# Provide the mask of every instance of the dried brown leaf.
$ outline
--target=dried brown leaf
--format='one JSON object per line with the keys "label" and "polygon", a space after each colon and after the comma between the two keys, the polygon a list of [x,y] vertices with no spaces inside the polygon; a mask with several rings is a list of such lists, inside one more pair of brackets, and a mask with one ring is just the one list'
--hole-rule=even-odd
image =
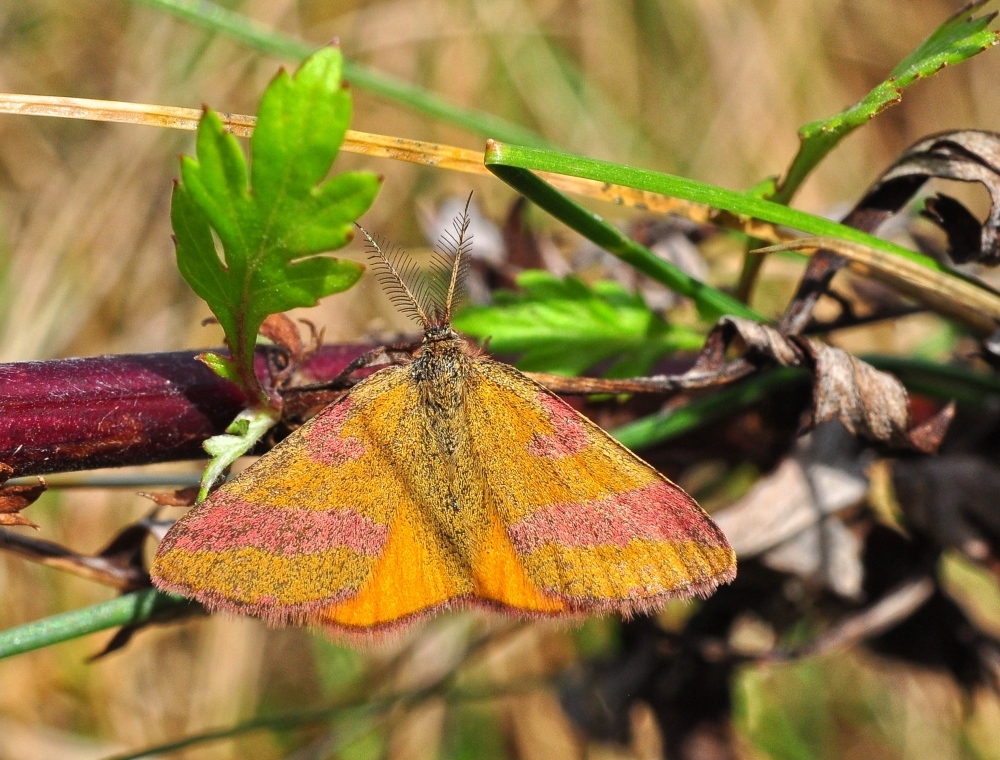
{"label": "dried brown leaf", "polygon": [[840,349],[809,338],[783,335],[774,328],[741,318],[724,317],[712,333],[721,333],[727,346],[738,337],[744,345],[744,357],[756,365],[762,359],[770,359],[783,366],[800,366],[811,370],[814,376],[812,412],[804,427],[811,428],[820,423],[837,419],[853,434],[897,448],[909,448],[925,452],[934,451],[939,446],[953,411],[948,407],[929,424],[911,425],[908,394],[900,381]]}
{"label": "dried brown leaf", "polygon": [[[806,430],[837,418],[852,434],[896,448],[907,448],[929,453],[939,446],[955,410],[950,405],[928,420],[915,425],[910,418],[908,394],[900,381],[842,350],[804,336],[784,334],[775,328],[742,318],[722,317],[706,340],[705,346],[692,368],[680,375],[615,380],[588,378],[564,378],[536,373],[531,376],[555,392],[572,393],[629,392],[659,392],[717,387],[744,378],[769,365],[805,368],[813,373],[813,409],[802,427]],[[735,350],[738,358],[729,358]]]}
{"label": "dried brown leaf", "polygon": [[20,514],[8,514],[0,513],[0,526],[11,527],[30,527],[36,529],[40,527]]}
{"label": "dried brown leaf", "polygon": [[295,362],[304,354],[305,346],[297,326],[288,316],[282,313],[268,316],[259,329],[260,334],[287,352],[289,359]]}
{"label": "dried brown leaf", "polygon": [[197,486],[167,492],[158,492],[150,493],[141,491],[138,495],[148,499],[160,506],[187,507],[193,506],[197,497],[199,490]]}
{"label": "dried brown leaf", "polygon": [[47,488],[43,479],[39,478],[39,483],[32,485],[13,485],[0,487],[0,519],[6,514],[19,512],[36,501]]}
{"label": "dried brown leaf", "polygon": [[3,485],[14,473],[14,469],[5,463],[0,463],[0,526],[21,527],[31,527],[36,529],[39,527],[19,513],[38,499],[48,489],[43,478],[38,478],[38,483],[30,485]]}
{"label": "dried brown leaf", "polygon": [[948,236],[949,256],[958,263],[977,261],[991,265],[1000,264],[1000,134],[978,130],[961,130],[932,135],[912,145],[870,188],[843,223],[871,231],[883,221],[900,210],[930,178],[938,178],[980,183],[988,190],[991,198],[991,208],[986,221],[980,222],[960,203],[950,196],[940,195],[928,200],[925,216],[939,225]]}

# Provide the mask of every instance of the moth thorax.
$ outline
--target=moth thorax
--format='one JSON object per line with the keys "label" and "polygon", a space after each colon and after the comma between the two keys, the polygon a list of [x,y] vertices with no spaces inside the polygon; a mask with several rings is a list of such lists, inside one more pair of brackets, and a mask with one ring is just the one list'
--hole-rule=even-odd
{"label": "moth thorax", "polygon": [[451,332],[451,338],[444,334],[434,340],[426,336],[424,342],[414,361],[409,365],[411,374],[421,387],[422,391],[431,396],[448,396],[461,393],[461,389],[469,370],[470,359],[461,339],[448,328],[444,328]]}

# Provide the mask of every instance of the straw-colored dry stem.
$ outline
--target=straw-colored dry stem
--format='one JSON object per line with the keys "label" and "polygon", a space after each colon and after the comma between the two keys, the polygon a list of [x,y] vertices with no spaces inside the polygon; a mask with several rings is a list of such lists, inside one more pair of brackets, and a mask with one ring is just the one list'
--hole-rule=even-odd
{"label": "straw-colored dry stem", "polygon": [[915,299],[938,313],[957,319],[982,335],[991,335],[1000,319],[1000,295],[984,286],[978,285],[956,276],[943,274],[906,259],[858,244],[833,238],[808,237],[754,251],[761,254],[782,251],[794,251],[811,255],[821,249],[830,250],[848,260],[848,267],[859,275],[872,277]]}
{"label": "straw-colored dry stem", "polygon": [[[200,109],[89,99],[0,93],[0,113],[16,114],[115,122],[189,130],[196,130],[201,113]],[[709,206],[623,186],[543,172],[538,172],[540,176],[561,191],[661,214],[675,214],[696,221],[737,229],[760,239],[777,242],[790,239],[771,224],[721,213]],[[349,130],[342,147],[347,152],[414,163],[473,174],[488,175],[481,152],[452,146]],[[233,134],[247,138],[252,132],[257,119],[249,115],[220,113],[221,118]]]}

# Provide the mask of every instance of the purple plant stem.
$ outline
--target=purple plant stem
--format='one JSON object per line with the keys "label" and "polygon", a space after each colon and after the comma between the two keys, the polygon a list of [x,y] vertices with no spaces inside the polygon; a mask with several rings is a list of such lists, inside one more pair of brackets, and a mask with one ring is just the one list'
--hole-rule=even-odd
{"label": "purple plant stem", "polygon": [[[237,386],[221,378],[196,358],[198,351],[155,354],[108,356],[0,365],[0,461],[10,465],[18,476],[201,458],[205,456],[201,446],[205,438],[222,433],[247,401]],[[334,378],[352,360],[369,350],[371,346],[353,344],[322,347],[303,367],[303,373],[318,381]],[[263,378],[266,374],[264,355],[257,353],[257,373]]]}

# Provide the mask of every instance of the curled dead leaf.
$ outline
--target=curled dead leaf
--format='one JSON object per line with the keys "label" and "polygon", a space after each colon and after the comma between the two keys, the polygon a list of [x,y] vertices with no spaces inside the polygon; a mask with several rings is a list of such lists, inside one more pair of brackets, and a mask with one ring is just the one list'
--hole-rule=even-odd
{"label": "curled dead leaf", "polygon": [[302,356],[305,346],[298,329],[294,322],[289,317],[282,313],[269,315],[264,321],[259,330],[260,334],[287,352],[290,359],[295,360]]}
{"label": "curled dead leaf", "polygon": [[681,375],[662,375],[621,380],[579,377],[569,378],[533,372],[530,376],[556,393],[613,393],[662,392],[715,388],[743,379],[769,366],[801,367],[813,374],[813,408],[803,424],[803,433],[823,422],[837,419],[854,435],[892,447],[930,453],[937,450],[954,415],[954,406],[950,404],[934,415],[920,422],[911,419],[909,397],[904,386],[899,380],[840,349],[804,336],[784,333],[778,329],[746,319],[728,316],[721,318],[707,338],[703,349],[692,368]]}
{"label": "curled dead leaf", "polygon": [[720,320],[709,339],[704,357],[711,349],[716,360],[724,355],[715,344],[720,340],[728,348],[738,339],[743,345],[744,359],[757,366],[762,360],[770,360],[782,366],[802,367],[810,370],[814,377],[812,411],[804,426],[807,430],[820,423],[838,419],[852,434],[898,448],[908,448],[928,453],[938,449],[954,411],[951,405],[920,425],[911,424],[908,394],[899,380],[840,349],[803,336],[784,335],[774,328],[741,318],[725,317]]}
{"label": "curled dead leaf", "polygon": [[309,339],[304,339],[298,326],[287,315],[281,313],[268,316],[259,329],[259,334],[274,343],[274,348],[266,353],[269,379],[265,385],[265,389],[276,407],[280,408],[283,402],[282,392],[290,383],[303,364],[309,360],[322,344],[322,330],[317,330],[315,324],[307,320],[299,320],[309,331]]}
{"label": "curled dead leaf", "polygon": [[19,513],[34,502],[48,489],[43,478],[38,478],[38,484],[22,485],[3,485],[14,473],[14,469],[4,463],[0,463],[0,526],[38,528],[38,526]]}
{"label": "curled dead leaf", "polygon": [[953,261],[960,263],[975,261],[990,265],[1000,264],[1000,134],[978,130],[959,130],[932,135],[919,141],[906,150],[899,158],[869,189],[845,220],[845,224],[872,231],[883,221],[899,211],[929,179],[938,178],[980,183],[988,190],[991,198],[991,209],[986,220],[982,223],[957,200],[944,194],[928,199],[924,216],[939,225],[948,238],[948,252]]}

